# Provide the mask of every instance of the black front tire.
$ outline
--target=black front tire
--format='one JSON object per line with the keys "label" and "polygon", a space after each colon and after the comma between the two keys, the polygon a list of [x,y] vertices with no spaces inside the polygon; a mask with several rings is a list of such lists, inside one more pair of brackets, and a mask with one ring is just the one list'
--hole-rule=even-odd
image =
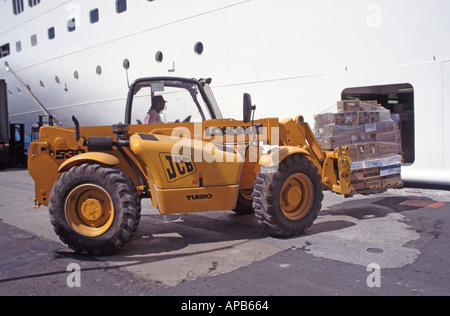
{"label": "black front tire", "polygon": [[262,228],[267,231],[269,235],[276,237],[288,237],[301,234],[312,225],[317,218],[322,207],[323,195],[323,187],[322,180],[317,168],[308,158],[298,155],[294,155],[287,158],[281,162],[276,171],[267,173],[262,169],[255,181],[253,196],[253,206],[257,220]]}

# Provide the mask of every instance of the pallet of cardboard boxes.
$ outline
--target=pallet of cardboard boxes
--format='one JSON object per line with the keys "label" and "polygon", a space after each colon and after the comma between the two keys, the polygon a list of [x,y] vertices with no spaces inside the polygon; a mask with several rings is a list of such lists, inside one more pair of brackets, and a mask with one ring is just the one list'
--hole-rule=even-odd
{"label": "pallet of cardboard boxes", "polygon": [[341,146],[349,146],[350,156],[352,160],[351,175],[351,181],[356,193],[365,194],[383,192],[390,188],[399,188],[403,186],[401,178],[402,150],[400,133],[397,122],[392,120],[390,111],[382,107],[375,101],[346,100],[337,102],[338,112],[315,115],[315,124],[314,133],[322,150],[333,150]]}

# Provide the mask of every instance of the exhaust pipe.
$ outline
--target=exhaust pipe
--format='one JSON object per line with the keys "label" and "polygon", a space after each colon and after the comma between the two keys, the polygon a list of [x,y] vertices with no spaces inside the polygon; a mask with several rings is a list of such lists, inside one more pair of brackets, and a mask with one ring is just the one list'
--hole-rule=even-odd
{"label": "exhaust pipe", "polygon": [[75,137],[77,142],[79,141],[81,137],[80,136],[80,127],[78,119],[74,116],[72,116],[72,121],[74,122],[75,126]]}

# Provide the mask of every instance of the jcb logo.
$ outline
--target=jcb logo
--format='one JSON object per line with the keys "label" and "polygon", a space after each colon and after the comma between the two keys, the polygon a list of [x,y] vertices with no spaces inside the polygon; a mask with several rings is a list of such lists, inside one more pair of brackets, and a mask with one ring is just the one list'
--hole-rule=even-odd
{"label": "jcb logo", "polygon": [[191,158],[187,156],[174,155],[170,154],[161,154],[161,161],[166,175],[169,182],[174,182],[196,172],[196,167]]}

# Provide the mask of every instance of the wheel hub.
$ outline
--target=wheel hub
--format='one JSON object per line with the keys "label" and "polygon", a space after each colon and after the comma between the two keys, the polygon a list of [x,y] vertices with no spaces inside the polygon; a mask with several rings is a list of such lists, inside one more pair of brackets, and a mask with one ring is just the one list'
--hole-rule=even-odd
{"label": "wheel hub", "polygon": [[286,201],[288,206],[296,208],[300,202],[302,198],[302,194],[301,189],[297,186],[292,186],[288,188],[287,193],[287,197]]}
{"label": "wheel hub", "polygon": [[102,207],[101,202],[96,199],[90,198],[83,202],[81,208],[81,213],[84,218],[91,221],[95,221],[99,219],[103,214],[103,210]]}
{"label": "wheel hub", "polygon": [[66,218],[70,226],[78,233],[87,237],[98,237],[108,231],[114,220],[114,207],[110,195],[102,188],[93,184],[85,184],[77,187],[70,192],[66,200],[65,208]]}

